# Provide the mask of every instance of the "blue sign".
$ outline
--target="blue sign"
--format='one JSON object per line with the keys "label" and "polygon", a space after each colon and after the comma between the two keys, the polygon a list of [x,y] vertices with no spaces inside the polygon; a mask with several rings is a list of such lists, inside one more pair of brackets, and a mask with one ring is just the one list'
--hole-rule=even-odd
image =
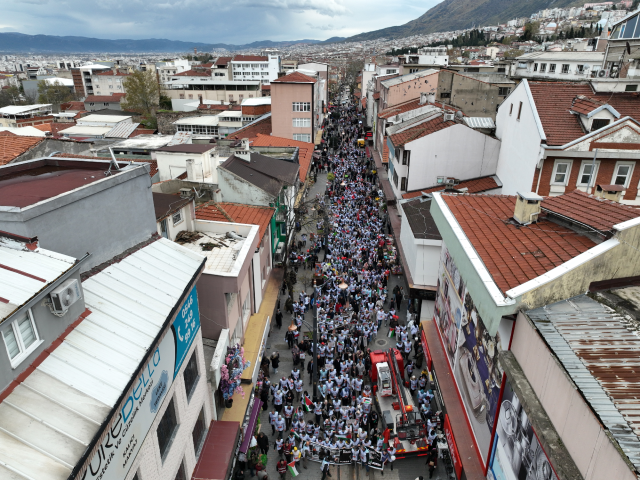
{"label": "blue sign", "polygon": [[169,382],[168,373],[166,370],[163,370],[161,375],[156,386],[152,392],[152,396],[150,404],[150,411],[153,413],[157,413],[159,407],[163,398],[168,390],[169,386]]}
{"label": "blue sign", "polygon": [[175,340],[176,352],[175,362],[174,379],[180,369],[200,327],[200,321],[196,288],[195,285],[183,304],[172,326]]}

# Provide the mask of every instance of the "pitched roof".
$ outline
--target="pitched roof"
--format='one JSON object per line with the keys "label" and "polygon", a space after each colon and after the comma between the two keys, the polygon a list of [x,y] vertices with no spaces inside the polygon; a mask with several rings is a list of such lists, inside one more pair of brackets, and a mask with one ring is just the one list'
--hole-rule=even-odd
{"label": "pitched roof", "polygon": [[257,61],[261,62],[268,61],[268,57],[267,56],[247,55],[235,55],[232,61]]}
{"label": "pitched roof", "polygon": [[606,104],[595,99],[587,97],[583,95],[579,95],[574,98],[571,110],[575,112],[583,115],[587,115],[596,109]]}
{"label": "pitched roof", "polygon": [[[464,188],[468,189],[467,193],[478,193],[500,187],[493,176],[487,176],[485,177],[477,178],[463,181],[456,185],[454,188],[458,190]],[[442,185],[435,186],[406,193],[401,197],[404,199],[409,199],[421,196],[423,192],[426,193],[431,193],[446,190]]]}
{"label": "pitched roof", "polygon": [[444,121],[444,116],[440,115],[434,119],[425,122],[390,136],[393,145],[400,146],[428,135],[452,126],[456,125],[456,121]]}
{"label": "pitched roof", "polygon": [[106,70],[108,71],[100,72],[95,72],[91,74],[93,75],[108,76],[128,76],[129,74],[130,73],[121,72],[120,70],[116,70],[116,72],[113,72],[113,70]]}
{"label": "pitched roof", "polygon": [[173,145],[161,147],[156,151],[165,152],[191,153],[204,153],[215,148],[215,145],[211,144],[180,144],[176,145]]}
{"label": "pitched roof", "polygon": [[218,66],[226,66],[232,59],[232,57],[220,57],[215,61],[215,65]]}
{"label": "pitched roof", "polygon": [[201,205],[196,208],[196,218],[200,220],[206,220],[256,225],[259,225],[259,235],[261,239],[266,232],[273,216],[275,212],[275,208],[271,207],[257,206],[226,202],[216,203],[211,201]]}
{"label": "pitched roof", "polygon": [[589,85],[577,83],[543,82],[529,82],[529,86],[546,136],[548,145],[563,145],[579,138],[586,134],[581,125],[579,117],[571,113],[575,98],[581,96],[587,97],[592,101],[611,105],[622,117],[629,116],[640,121],[640,98],[634,93],[595,93]]}
{"label": "pitched roof", "polygon": [[221,168],[233,173],[247,182],[252,184],[273,196],[277,196],[285,185],[294,185],[298,175],[299,165],[283,160],[276,159],[255,153],[250,154],[251,161],[249,162],[233,155],[220,165]]}
{"label": "pitched roof", "polygon": [[316,83],[316,79],[312,77],[306,75],[299,72],[293,72],[289,74],[278,78],[272,81],[271,83]]}
{"label": "pitched roof", "polygon": [[69,101],[71,102],[67,102],[60,105],[60,110],[64,112],[65,111],[70,110],[77,111],[81,111],[85,109],[84,104],[84,102],[80,101]]}
{"label": "pitched roof", "polygon": [[207,76],[207,77],[211,76],[211,71],[209,70],[188,70],[186,71],[174,74],[171,76]]}
{"label": "pitched roof", "polygon": [[299,172],[299,178],[303,183],[306,179],[307,173],[311,164],[315,144],[293,140],[286,138],[261,134],[257,134],[256,138],[253,139],[252,145],[256,147],[264,147],[268,146],[279,147],[299,147],[299,163],[300,167]]}
{"label": "pitched roof", "polygon": [[271,114],[267,114],[242,128],[230,134],[230,137],[238,139],[245,138],[253,139],[259,135],[270,135],[272,131],[272,125]]}
{"label": "pitched roof", "polygon": [[4,165],[10,162],[20,155],[26,152],[40,143],[45,140],[44,138],[38,137],[32,137],[12,135],[0,135],[0,165]]}
{"label": "pitched roof", "polygon": [[179,195],[159,193],[152,192],[152,196],[156,218],[157,222],[167,217],[180,209],[185,205],[193,201],[192,198],[183,198]]}
{"label": "pitched roof", "polygon": [[197,108],[197,110],[210,110],[225,111],[229,110],[230,106],[229,105],[217,104],[199,104]]}
{"label": "pitched roof", "polygon": [[542,203],[542,208],[550,212],[565,216],[602,232],[611,231],[616,224],[639,217],[640,217],[640,209],[625,205],[615,202],[590,195],[578,190],[573,191],[559,196],[546,198]]}
{"label": "pitched roof", "polygon": [[120,102],[126,95],[126,93],[115,93],[111,95],[91,95],[87,96],[84,102]]}
{"label": "pitched roof", "polygon": [[569,229],[545,219],[526,226],[510,223],[514,213],[516,196],[494,195],[459,195],[441,194],[444,200],[500,290],[504,293],[547,272],[595,246],[593,241]]}
{"label": "pitched roof", "polygon": [[431,200],[422,202],[422,199],[415,199],[402,204],[402,208],[415,238],[437,240],[441,240],[442,238],[432,217],[430,212]]}
{"label": "pitched roof", "polygon": [[378,113],[378,118],[386,119],[394,116],[420,107],[420,97],[394,106],[389,108],[385,109]]}

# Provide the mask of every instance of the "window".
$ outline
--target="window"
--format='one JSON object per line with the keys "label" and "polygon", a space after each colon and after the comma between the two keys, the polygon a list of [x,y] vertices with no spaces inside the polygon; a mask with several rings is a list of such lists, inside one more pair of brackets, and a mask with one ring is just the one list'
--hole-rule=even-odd
{"label": "window", "polygon": [[519,102],[519,107],[518,111],[517,120],[520,120],[521,116],[522,109],[523,105],[523,102]]}
{"label": "window", "polygon": [[499,87],[499,96],[507,96],[510,92],[511,88],[509,87]]}
{"label": "window", "polygon": [[545,73],[546,71],[547,64],[545,63],[540,63],[540,70],[539,68],[540,73]]}
{"label": "window", "polygon": [[205,437],[206,430],[204,414],[204,409],[202,408],[193,429],[192,433],[192,437],[194,446],[194,450],[196,454],[196,458],[198,457]]}
{"label": "window", "polygon": [[396,70],[394,69],[387,69],[386,72],[386,74],[395,74],[396,72]]}
{"label": "window", "polygon": [[194,350],[188,363],[187,364],[183,373],[183,376],[185,384],[185,388],[188,400],[190,400],[192,394],[198,382],[198,369],[197,364],[196,351]]}
{"label": "window", "polygon": [[602,128],[606,126],[610,123],[610,119],[593,119],[591,128],[591,132]]}
{"label": "window", "polygon": [[538,70],[538,63],[534,63],[533,70],[535,72],[539,71]]}
{"label": "window", "polygon": [[407,150],[404,150],[403,152],[402,165],[409,165],[410,161],[410,159],[411,151]]}
{"label": "window", "polygon": [[636,92],[638,89],[638,84],[631,84],[625,86],[625,91],[630,92]]}
{"label": "window", "polygon": [[510,107],[509,115],[512,115],[513,109],[513,102],[512,104],[511,102]]}
{"label": "window", "polygon": [[181,99],[185,99],[185,94],[179,94],[179,98]]}
{"label": "window", "polygon": [[394,170],[393,173],[393,181],[396,187],[398,187],[398,176],[396,170]]}
{"label": "window", "polygon": [[[581,171],[579,177],[579,185],[589,186],[592,180],[593,166],[593,161],[589,161],[582,164]],[[597,163],[595,170],[597,173]]]}
{"label": "window", "polygon": [[299,128],[300,127],[310,127],[311,125],[311,119],[309,118],[293,118],[293,127]]}
{"label": "window", "polygon": [[555,73],[556,69],[556,64],[549,64],[549,73]]}
{"label": "window", "polygon": [[188,97],[189,99],[193,99],[193,94],[189,94]]}
{"label": "window", "polygon": [[311,135],[309,134],[298,134],[294,133],[293,135],[293,139],[297,141],[305,142],[310,143],[311,141]]}
{"label": "window", "polygon": [[400,190],[402,191],[406,191],[407,189],[407,177],[402,177],[401,179]]}
{"label": "window", "polygon": [[198,125],[177,125],[177,131],[190,132],[195,134],[210,135],[218,135],[218,126]]}
{"label": "window", "polygon": [[161,457],[164,460],[177,430],[178,426],[173,397],[169,403],[169,404],[158,425],[157,430],[157,435]]}
{"label": "window", "polygon": [[584,72],[584,65],[580,64],[581,65],[577,65],[576,69],[576,73],[581,74],[585,73]]}
{"label": "window", "polygon": [[419,69],[417,68],[410,68],[409,71],[410,75],[411,73],[415,73],[419,71]]}
{"label": "window", "polygon": [[247,320],[250,315],[251,302],[250,301],[250,296],[247,292],[247,295],[243,303],[242,308],[242,313],[243,323]]}
{"label": "window", "polygon": [[553,175],[553,179],[552,183],[555,184],[566,185],[567,179],[568,179],[569,169],[570,164],[567,162],[557,162],[555,166],[555,170]]}
{"label": "window", "polygon": [[184,460],[181,462],[175,477],[174,476],[174,480],[187,480],[187,478],[184,465]]}
{"label": "window", "polygon": [[179,212],[174,213],[172,217],[173,224],[174,226],[182,222],[182,218],[181,211],[177,211]]}
{"label": "window", "polygon": [[33,316],[30,309],[3,328],[2,335],[12,367],[13,369],[18,365],[42,343],[39,340]]}
{"label": "window", "polygon": [[451,98],[451,93],[449,92],[441,92],[440,97],[441,98]]}
{"label": "window", "polygon": [[569,64],[562,64],[561,71],[562,74],[568,74],[569,72]]}
{"label": "window", "polygon": [[293,102],[292,107],[293,105],[293,111],[296,112],[310,112],[311,110],[311,103],[309,102]]}
{"label": "window", "polygon": [[616,171],[613,178],[613,184],[618,185],[627,186],[628,182],[631,172],[632,166],[628,164],[621,164],[617,166]]}

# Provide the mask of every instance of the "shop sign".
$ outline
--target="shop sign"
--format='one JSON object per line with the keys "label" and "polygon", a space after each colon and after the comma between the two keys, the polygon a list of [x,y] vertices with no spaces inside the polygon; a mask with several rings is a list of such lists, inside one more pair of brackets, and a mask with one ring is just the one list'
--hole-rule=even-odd
{"label": "shop sign", "polygon": [[444,429],[445,434],[447,441],[451,458],[457,478],[460,479],[462,474],[462,465],[460,456],[457,447],[450,423],[448,414],[445,414]]}
{"label": "shop sign", "polygon": [[140,371],[128,395],[122,402],[107,428],[94,456],[77,478],[84,480],[122,480],[126,477],[173,382],[183,363],[200,327],[197,295],[195,285],[179,310],[170,329],[157,346],[146,364]]}
{"label": "shop sign", "polygon": [[432,370],[433,362],[428,345],[425,333],[423,330],[421,333],[421,338],[423,350],[427,366],[427,368],[430,372]]}

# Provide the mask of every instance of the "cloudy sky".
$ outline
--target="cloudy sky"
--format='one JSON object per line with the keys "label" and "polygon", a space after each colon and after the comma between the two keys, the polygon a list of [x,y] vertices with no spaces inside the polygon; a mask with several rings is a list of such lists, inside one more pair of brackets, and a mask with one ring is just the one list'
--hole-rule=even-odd
{"label": "cloudy sky", "polygon": [[0,32],[12,31],[28,34],[69,35],[113,39],[165,38],[176,40],[240,44],[269,39],[274,41],[308,39],[322,40],[335,36],[346,36],[405,23],[421,15],[442,0],[182,0],[3,0],[0,18]]}

